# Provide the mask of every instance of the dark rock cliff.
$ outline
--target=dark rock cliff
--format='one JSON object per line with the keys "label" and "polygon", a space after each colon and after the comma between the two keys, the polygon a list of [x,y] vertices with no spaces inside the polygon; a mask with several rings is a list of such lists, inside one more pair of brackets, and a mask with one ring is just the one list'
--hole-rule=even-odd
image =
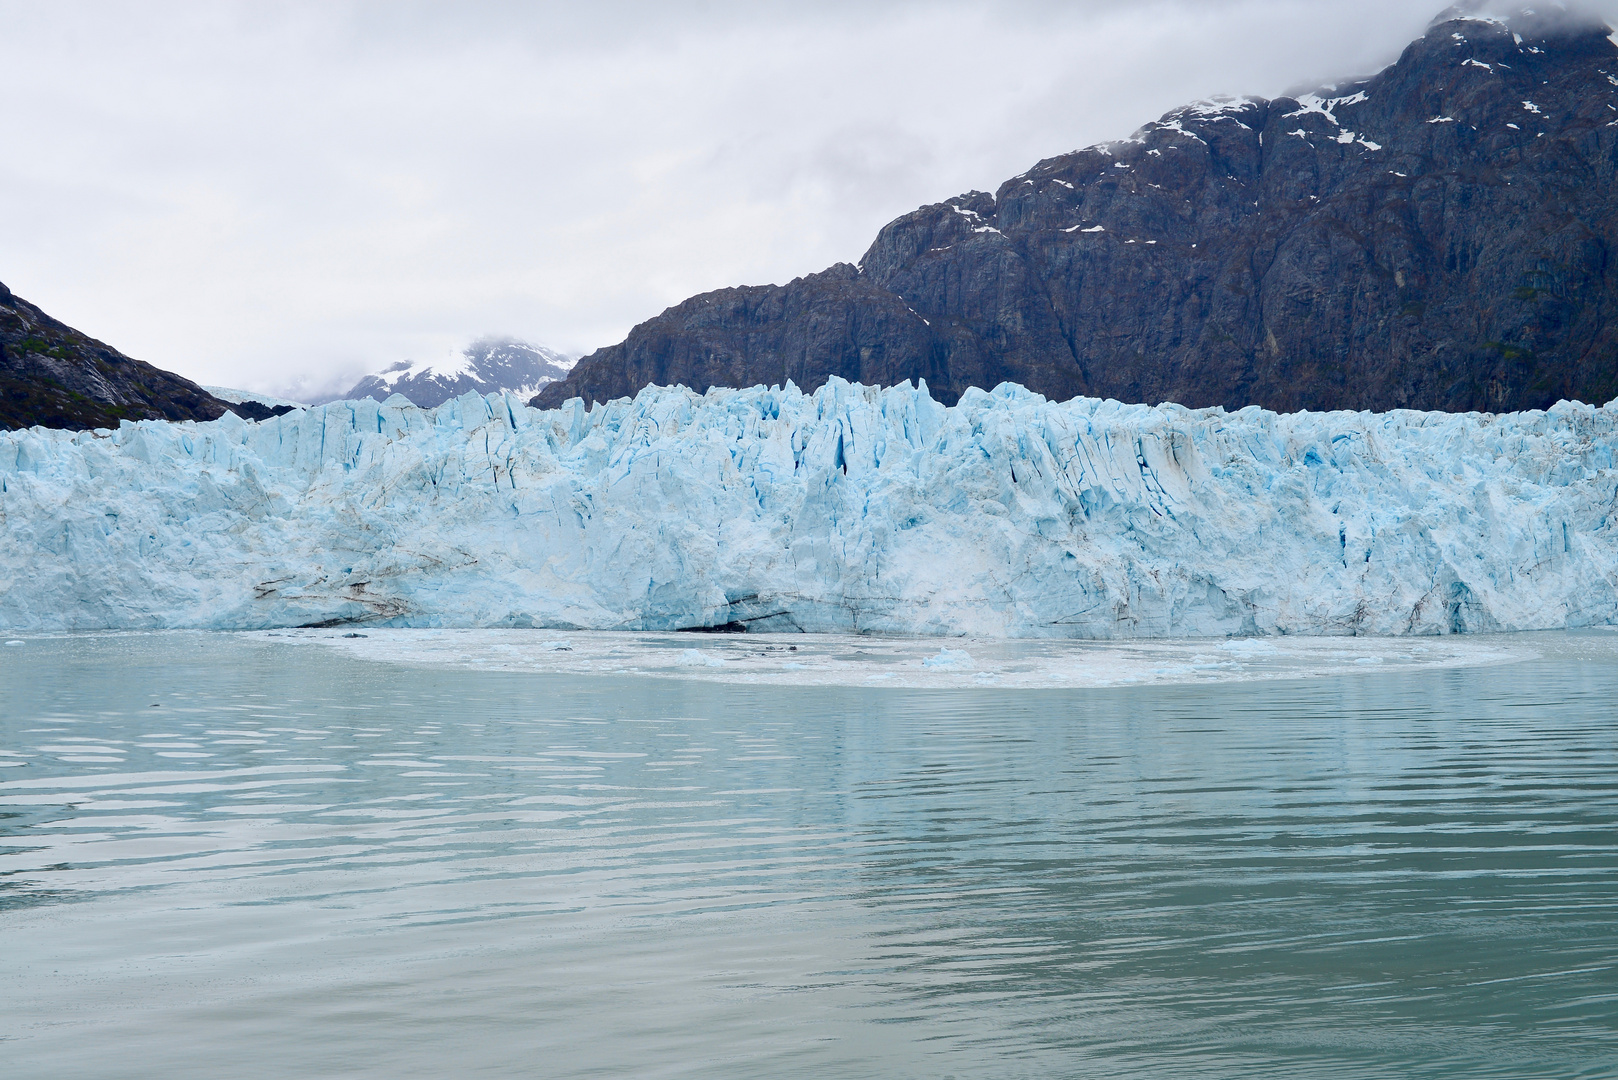
{"label": "dark rock cliff", "polygon": [[1085,394],[1134,401],[1298,409],[1422,409],[1502,411],[1546,406],[1564,397],[1602,404],[1618,395],[1618,54],[1605,25],[1522,14],[1506,23],[1448,13],[1378,76],[1294,98],[1221,100],[1178,109],[1126,140],[1045,160],[991,194],[975,192],[903,216],[883,229],[858,267],[843,265],[783,285],[727,289],[693,298],[636,327],[625,342],[595,352],[533,400],[551,407],[575,395],[602,402],[654,383],[707,387],[793,382],[811,390],[831,375],[883,385],[924,377],[937,399],[952,403],[965,388],[1014,380],[1055,399]]}
{"label": "dark rock cliff", "polygon": [[260,419],[281,411],[255,403],[233,405],[220,401],[189,380],[134,359],[50,317],[0,284],[0,429],[41,426],[82,430],[117,426],[122,419],[211,420],[230,410],[247,419]]}

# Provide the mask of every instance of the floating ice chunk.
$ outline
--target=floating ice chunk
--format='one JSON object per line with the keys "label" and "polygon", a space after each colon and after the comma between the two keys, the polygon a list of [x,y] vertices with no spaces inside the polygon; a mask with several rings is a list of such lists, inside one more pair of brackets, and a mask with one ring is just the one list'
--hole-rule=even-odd
{"label": "floating ice chunk", "polygon": [[680,655],[676,662],[681,666],[721,668],[725,666],[724,661],[695,649],[685,649]]}
{"label": "floating ice chunk", "polygon": [[1222,643],[1219,647],[1221,651],[1243,656],[1277,655],[1280,651],[1276,646],[1264,641],[1253,639],[1236,639]]}
{"label": "floating ice chunk", "polygon": [[10,647],[25,646],[25,641],[18,639],[5,641],[5,646]]}
{"label": "floating ice chunk", "polygon": [[966,651],[941,648],[937,655],[923,660],[921,666],[928,669],[958,669],[973,667],[973,659]]}

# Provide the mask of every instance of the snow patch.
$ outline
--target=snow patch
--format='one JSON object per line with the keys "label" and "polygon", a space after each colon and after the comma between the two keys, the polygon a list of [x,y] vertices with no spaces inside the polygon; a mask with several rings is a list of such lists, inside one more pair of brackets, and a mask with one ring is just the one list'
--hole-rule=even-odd
{"label": "snow patch", "polygon": [[1231,114],[1246,111],[1259,106],[1262,103],[1255,99],[1243,96],[1218,95],[1212,98],[1195,102],[1174,111],[1173,115],[1190,116],[1209,119],[1232,119]]}
{"label": "snow patch", "polygon": [[1207,143],[1202,137],[1194,132],[1186,130],[1179,119],[1166,119],[1147,126],[1152,130],[1168,131],[1200,142]]}
{"label": "snow patch", "polygon": [[1363,90],[1348,96],[1326,98],[1314,93],[1301,95],[1297,100],[1300,107],[1295,111],[1285,114],[1284,118],[1294,118],[1312,113],[1322,115],[1335,126],[1341,126],[1335,115],[1336,109],[1368,101],[1368,96]]}

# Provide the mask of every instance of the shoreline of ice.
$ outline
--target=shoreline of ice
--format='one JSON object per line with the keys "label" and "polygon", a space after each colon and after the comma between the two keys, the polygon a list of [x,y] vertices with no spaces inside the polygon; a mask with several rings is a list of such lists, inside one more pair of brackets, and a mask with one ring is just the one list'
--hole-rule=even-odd
{"label": "shoreline of ice", "polygon": [[1113,639],[1408,635],[1566,628],[1618,623],[1618,403],[1515,414],[1229,412],[1079,399],[1057,404],[1010,384],[941,407],[922,387],[868,388],[834,379],[811,396],[788,388],[708,391],[656,388],[603,406],[532,410],[510,395],[467,396],[433,409],[368,400],[317,407],[250,424],[232,415],[207,423],[126,422],[117,432],[0,431],[0,630],[299,627],[303,626],[530,627],[656,631],[742,622],[754,630],[952,637]]}

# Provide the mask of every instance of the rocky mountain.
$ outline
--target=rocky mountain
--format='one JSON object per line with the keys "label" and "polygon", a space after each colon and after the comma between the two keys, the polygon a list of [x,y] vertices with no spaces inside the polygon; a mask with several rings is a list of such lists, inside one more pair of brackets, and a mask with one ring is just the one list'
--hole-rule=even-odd
{"label": "rocky mountain", "polygon": [[433,362],[402,361],[360,380],[344,397],[353,400],[370,397],[380,401],[397,392],[421,407],[432,407],[471,391],[485,394],[506,391],[525,396],[566,377],[575,359],[547,348],[511,338],[491,337],[478,340],[445,360]]}
{"label": "rocky mountain", "polygon": [[634,328],[625,342],[594,352],[534,400],[551,407],[574,395],[602,402],[651,384],[742,386],[793,382],[810,391],[832,375],[876,385],[925,378],[935,397],[953,403],[965,388],[1014,381],[1055,399],[1086,395],[1141,402],[1299,410],[1408,408],[1501,411],[1548,406],[1562,397],[1603,404],[1618,393],[1618,50],[1607,26],[1540,9],[1503,18],[1450,9],[1390,67],[1370,78],[1275,100],[1244,98],[1198,103],[1172,112],[1124,140],[1045,160],[990,193],[972,192],[909,214],[884,227],[862,260],[776,286],[732,288],[695,297]]}
{"label": "rocky mountain", "polygon": [[262,419],[282,411],[252,403],[237,405],[220,400],[189,380],[128,356],[50,317],[0,284],[0,429],[40,426],[81,430],[102,427],[116,428],[122,419],[212,420],[231,410],[247,419]]}

